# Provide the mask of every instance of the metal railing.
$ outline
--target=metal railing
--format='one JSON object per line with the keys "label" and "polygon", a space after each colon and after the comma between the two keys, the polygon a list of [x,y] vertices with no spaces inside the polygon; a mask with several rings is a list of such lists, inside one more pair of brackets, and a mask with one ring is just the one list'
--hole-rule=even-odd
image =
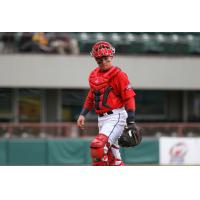
{"label": "metal railing", "polygon": [[[85,137],[92,137],[96,135],[98,131],[97,123],[86,123],[85,130],[81,130],[77,127],[75,123],[65,122],[67,123],[0,123],[0,138],[36,138],[59,137],[66,137],[70,138]],[[184,137],[191,136],[200,136],[200,123],[152,123],[136,123],[144,129],[144,136],[147,137],[173,136],[179,136],[177,137],[186,136]]]}

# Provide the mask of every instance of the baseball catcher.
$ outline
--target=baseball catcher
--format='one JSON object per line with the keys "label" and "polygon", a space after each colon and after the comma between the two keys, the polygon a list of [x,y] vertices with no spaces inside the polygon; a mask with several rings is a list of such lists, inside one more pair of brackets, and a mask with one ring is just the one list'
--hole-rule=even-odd
{"label": "baseball catcher", "polygon": [[124,166],[119,150],[120,148],[119,144],[122,146],[133,146],[139,144],[141,140],[141,135],[136,126],[135,121],[135,93],[128,78],[127,74],[117,67],[112,64],[112,60],[115,53],[114,47],[109,43],[105,41],[100,41],[92,46],[91,53],[98,65],[90,74],[88,80],[90,87],[90,89],[86,98],[81,112],[77,121],[78,128],[84,129],[86,114],[94,108],[96,113],[98,116],[98,122],[99,132],[90,144],[91,158],[94,166]]}

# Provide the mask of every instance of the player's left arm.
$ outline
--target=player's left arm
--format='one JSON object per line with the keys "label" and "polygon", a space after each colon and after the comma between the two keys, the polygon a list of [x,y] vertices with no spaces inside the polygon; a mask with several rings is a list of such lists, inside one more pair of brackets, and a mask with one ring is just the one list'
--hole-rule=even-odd
{"label": "player's left arm", "polygon": [[134,91],[127,75],[125,72],[122,71],[118,73],[117,79],[117,83],[118,81],[117,87],[121,97],[124,103],[124,105],[128,115],[127,122],[127,124],[134,123],[135,121],[135,109],[136,111],[135,97],[136,93]]}
{"label": "player's left arm", "polygon": [[127,125],[124,130],[118,141],[119,145],[123,147],[131,147],[136,146],[141,143],[143,131],[143,129],[137,126],[135,122],[135,112],[136,108],[135,101],[135,95],[136,95],[131,85],[127,75],[123,72],[120,75],[119,80],[118,78],[119,83],[118,85],[121,92],[121,96],[124,102],[125,108],[127,112],[128,116],[127,121]]}

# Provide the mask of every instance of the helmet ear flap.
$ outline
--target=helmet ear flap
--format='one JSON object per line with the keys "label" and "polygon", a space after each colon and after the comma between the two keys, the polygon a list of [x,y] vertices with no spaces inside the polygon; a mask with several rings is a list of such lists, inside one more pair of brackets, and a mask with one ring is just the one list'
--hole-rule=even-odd
{"label": "helmet ear flap", "polygon": [[112,47],[113,54],[115,54],[115,49],[116,48]]}

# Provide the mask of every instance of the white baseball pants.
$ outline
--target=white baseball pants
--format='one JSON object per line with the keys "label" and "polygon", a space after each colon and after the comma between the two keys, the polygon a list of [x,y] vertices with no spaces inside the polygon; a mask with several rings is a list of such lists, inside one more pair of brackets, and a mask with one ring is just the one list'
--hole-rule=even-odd
{"label": "white baseball pants", "polygon": [[[109,142],[111,146],[113,145],[114,147],[111,147],[112,152],[116,159],[121,159],[121,157],[119,149],[118,140],[122,133],[123,133],[124,127],[126,125],[127,113],[125,109],[124,108],[120,108],[118,109],[111,110],[113,111],[113,114],[107,115],[100,117],[98,115],[98,121],[99,133],[101,133],[107,136],[108,138],[108,142]],[[113,148],[116,147],[118,148]]]}

